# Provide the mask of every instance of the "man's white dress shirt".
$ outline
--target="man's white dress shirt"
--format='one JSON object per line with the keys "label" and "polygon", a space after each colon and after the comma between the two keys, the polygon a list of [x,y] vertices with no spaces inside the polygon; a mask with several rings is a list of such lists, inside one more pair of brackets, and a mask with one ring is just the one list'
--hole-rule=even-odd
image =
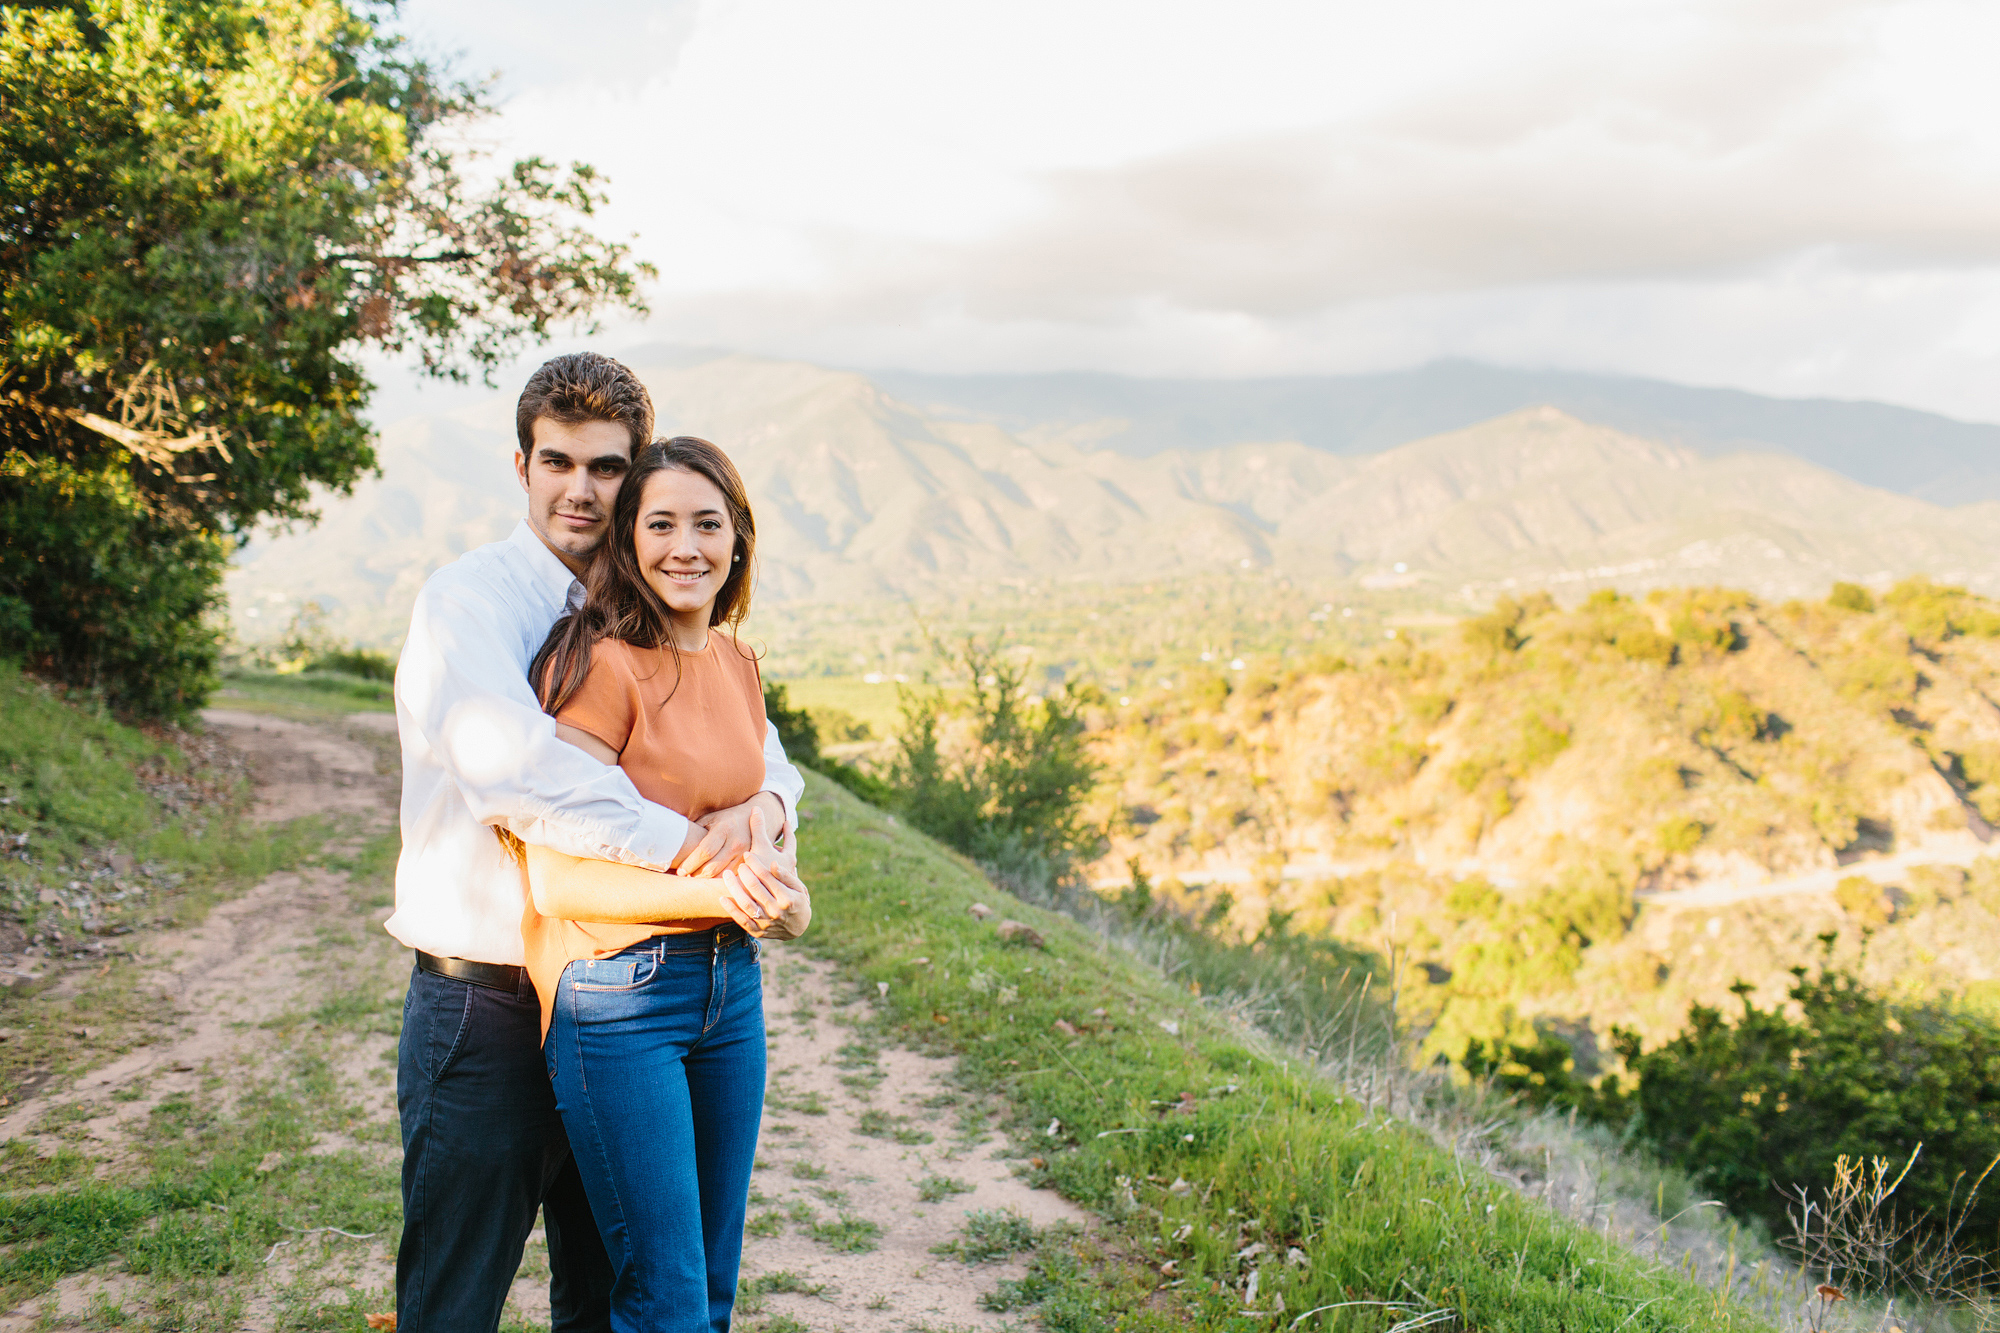
{"label": "man's white dress shirt", "polygon": [[[524,841],[582,857],[627,862],[664,870],[678,853],[690,828],[687,818],[643,799],[621,767],[608,766],[557,737],[528,680],[529,664],[558,617],[582,600],[583,588],[523,520],[507,540],[480,547],[434,573],[419,593],[397,670],[394,692],[403,763],[400,854],[396,878],[396,909],[385,928],[404,945],[438,955],[499,964],[523,964],[521,874],[490,826],[504,823]],[[767,723],[765,790],[780,796],[788,831],[794,828],[803,781]]]}

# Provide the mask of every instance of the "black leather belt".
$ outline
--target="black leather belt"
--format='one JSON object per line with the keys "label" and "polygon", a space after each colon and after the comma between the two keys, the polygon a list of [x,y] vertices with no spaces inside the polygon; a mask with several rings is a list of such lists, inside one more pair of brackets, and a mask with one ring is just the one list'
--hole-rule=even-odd
{"label": "black leather belt", "polygon": [[416,954],[417,965],[422,971],[492,989],[518,994],[525,976],[525,969],[519,966],[493,964],[450,957],[440,957],[418,950]]}

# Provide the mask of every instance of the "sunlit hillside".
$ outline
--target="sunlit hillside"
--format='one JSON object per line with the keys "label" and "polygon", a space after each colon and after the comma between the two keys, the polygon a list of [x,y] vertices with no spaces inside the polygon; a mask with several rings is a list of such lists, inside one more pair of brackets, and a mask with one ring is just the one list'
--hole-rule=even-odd
{"label": "sunlit hillside", "polygon": [[1226,891],[1240,926],[1255,931],[1274,909],[1291,925],[1398,951],[1413,967],[1410,1003],[1439,1017],[1438,1049],[1539,1017],[1572,1025],[1634,1024],[1653,1033],[1677,1028],[1691,999],[1720,1002],[1739,975],[1774,999],[1828,931],[1853,958],[1869,930],[1865,972],[1931,991],[1962,989],[2000,977],[2000,877],[1978,864],[2000,809],[2000,605],[1914,580],[1881,601],[1848,587],[1832,602],[1773,603],[1714,589],[1657,593],[1638,601],[1603,592],[1571,610],[1534,595],[1421,641],[1405,634],[1359,656],[1181,675],[1109,708],[1099,742],[1112,847],[1096,875],[1112,886],[1134,861],[1154,882],[1178,880],[1212,907]]}

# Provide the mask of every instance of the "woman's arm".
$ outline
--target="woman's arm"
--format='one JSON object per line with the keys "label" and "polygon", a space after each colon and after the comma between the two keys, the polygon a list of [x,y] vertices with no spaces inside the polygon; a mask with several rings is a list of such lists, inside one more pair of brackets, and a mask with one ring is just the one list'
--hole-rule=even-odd
{"label": "woman's arm", "polygon": [[724,900],[724,880],[656,873],[643,868],[604,861],[575,858],[531,843],[526,848],[526,869],[535,908],[543,916],[568,920],[621,924],[645,924],[704,918],[725,918],[733,916]]}

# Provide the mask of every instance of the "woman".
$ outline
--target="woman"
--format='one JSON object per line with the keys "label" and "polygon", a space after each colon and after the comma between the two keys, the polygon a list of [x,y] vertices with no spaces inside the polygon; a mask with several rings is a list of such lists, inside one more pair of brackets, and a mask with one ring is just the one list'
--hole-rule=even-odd
{"label": "woman", "polygon": [[[572,1149],[615,1270],[612,1321],[618,1330],[728,1329],[765,1083],[765,1048],[756,937],[795,938],[810,919],[810,896],[757,814],[752,816],[753,851],[719,878],[691,878],[523,847],[530,897],[523,922],[529,969],[543,1004],[545,1055]],[[726,455],[707,441],[681,436],[642,449],[615,502],[610,533],[586,575],[586,606],[553,628],[531,670],[561,737],[627,772],[647,798],[692,818],[748,800],[762,784],[765,720],[757,663],[734,639],[748,606],[755,528],[741,479]]]}

